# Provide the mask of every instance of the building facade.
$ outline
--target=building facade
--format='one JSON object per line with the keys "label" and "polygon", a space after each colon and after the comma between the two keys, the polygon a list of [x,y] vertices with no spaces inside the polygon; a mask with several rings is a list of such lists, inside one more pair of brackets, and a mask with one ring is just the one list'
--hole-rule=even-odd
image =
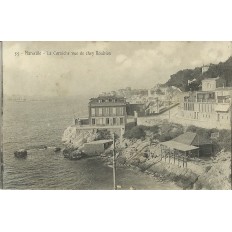
{"label": "building facade", "polygon": [[92,126],[125,126],[127,120],[126,103],[126,99],[122,97],[112,96],[100,96],[96,98],[91,98],[89,104],[89,124]]}
{"label": "building facade", "polygon": [[180,116],[186,119],[196,121],[200,121],[212,124],[212,127],[229,129],[231,112],[230,107],[230,102],[232,91],[232,87],[217,87],[218,85],[219,78],[211,79],[207,79],[202,81],[202,91],[190,92],[188,96],[184,96],[181,101],[180,106]]}

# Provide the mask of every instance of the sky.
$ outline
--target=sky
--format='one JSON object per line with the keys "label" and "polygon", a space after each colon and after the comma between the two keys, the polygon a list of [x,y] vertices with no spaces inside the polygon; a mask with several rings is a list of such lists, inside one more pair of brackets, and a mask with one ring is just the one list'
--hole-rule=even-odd
{"label": "sky", "polygon": [[[102,92],[107,92],[129,86],[133,88],[150,88],[159,83],[164,83],[169,79],[171,75],[182,69],[200,67],[204,64],[217,63],[227,60],[232,54],[232,46],[231,42],[3,42],[3,84],[4,94],[9,96],[13,95],[34,96],[58,96],[97,95]],[[42,55],[26,55],[26,52],[37,52],[38,50]],[[112,55],[96,55],[96,51],[103,51]],[[61,55],[56,52],[70,52],[70,55]],[[94,55],[86,55],[86,52],[94,52]],[[78,52],[78,55],[71,55],[71,52]],[[79,55],[81,51],[85,55]]]}

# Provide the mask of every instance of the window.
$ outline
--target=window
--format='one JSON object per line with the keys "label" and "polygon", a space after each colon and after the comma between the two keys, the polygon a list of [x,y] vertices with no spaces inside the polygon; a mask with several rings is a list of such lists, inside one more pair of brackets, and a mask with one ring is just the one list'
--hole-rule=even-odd
{"label": "window", "polygon": [[95,116],[95,108],[91,108],[91,115],[94,116]]}
{"label": "window", "polygon": [[119,115],[123,115],[123,107],[120,107],[119,110]]}
{"label": "window", "polygon": [[99,116],[102,116],[102,108],[99,108]]}
{"label": "window", "polygon": [[116,125],[116,118],[113,118],[113,125]]}
{"label": "window", "polygon": [[124,118],[120,118],[120,125],[122,125],[124,120],[122,119]]}
{"label": "window", "polygon": [[109,111],[110,111],[108,107],[106,108],[105,109],[105,113],[107,117],[109,115]]}
{"label": "window", "polygon": [[109,118],[106,118],[106,125],[109,125]]}
{"label": "window", "polygon": [[95,119],[92,119],[92,125],[95,125]]}
{"label": "window", "polygon": [[116,115],[116,107],[113,107],[113,115]]}

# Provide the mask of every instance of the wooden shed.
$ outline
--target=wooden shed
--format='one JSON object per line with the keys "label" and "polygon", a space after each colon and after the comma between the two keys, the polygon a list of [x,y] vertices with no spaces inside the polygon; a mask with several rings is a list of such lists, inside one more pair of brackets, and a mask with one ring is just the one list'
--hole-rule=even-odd
{"label": "wooden shed", "polygon": [[172,140],[173,141],[188,145],[199,147],[199,156],[208,156],[212,155],[213,151],[213,147],[212,142],[211,140],[206,138],[203,136],[196,133],[191,132],[187,132],[177,137]]}

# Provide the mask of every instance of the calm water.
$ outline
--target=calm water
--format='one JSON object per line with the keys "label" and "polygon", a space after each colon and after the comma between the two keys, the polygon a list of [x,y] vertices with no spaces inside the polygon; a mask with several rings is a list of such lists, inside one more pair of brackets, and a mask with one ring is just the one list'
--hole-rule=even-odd
{"label": "calm water", "polygon": [[[74,99],[39,101],[14,102],[8,101],[4,101],[4,131],[3,146],[5,167],[4,178],[4,188],[7,189],[112,189],[112,168],[103,165],[101,158],[96,158],[73,161],[65,159],[61,153],[54,153],[52,149],[43,150],[33,149],[29,151],[26,159],[15,159],[13,152],[18,149],[32,147],[40,145],[45,145],[49,147],[56,146],[62,146],[61,139],[64,130],[72,123],[72,119],[74,115],[87,115],[87,105],[88,99],[79,99]],[[178,189],[171,183],[160,183],[155,179],[145,174],[138,171],[124,168],[117,169],[117,184],[121,185],[123,189],[129,189],[131,185],[138,189]]]}

